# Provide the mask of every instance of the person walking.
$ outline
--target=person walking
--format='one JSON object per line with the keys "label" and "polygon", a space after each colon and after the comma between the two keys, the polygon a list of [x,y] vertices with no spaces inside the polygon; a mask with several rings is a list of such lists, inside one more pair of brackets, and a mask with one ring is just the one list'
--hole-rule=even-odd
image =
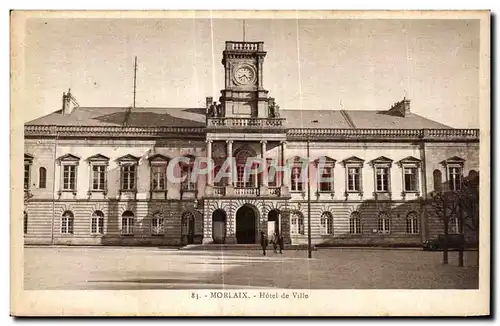
{"label": "person walking", "polygon": [[276,232],[274,232],[272,236],[272,240],[271,241],[273,245],[273,252],[276,253],[277,253],[278,241],[278,236]]}
{"label": "person walking", "polygon": [[284,247],[284,240],[282,235],[281,232],[278,236],[279,253],[282,254],[282,251]]}
{"label": "person walking", "polygon": [[266,256],[266,248],[268,244],[268,240],[264,232],[261,229],[260,233],[261,241],[262,252],[263,250],[263,256]]}

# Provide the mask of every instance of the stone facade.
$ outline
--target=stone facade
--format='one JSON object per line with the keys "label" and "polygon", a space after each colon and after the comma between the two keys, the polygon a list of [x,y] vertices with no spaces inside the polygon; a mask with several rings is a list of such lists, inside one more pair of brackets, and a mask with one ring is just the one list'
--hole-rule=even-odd
{"label": "stone facade", "polygon": [[[466,176],[472,171],[479,172],[479,130],[465,129],[433,128],[415,125],[414,129],[375,128],[358,130],[347,112],[341,112],[350,128],[296,128],[293,124],[301,125],[301,121],[286,121],[277,111],[269,112],[269,103],[275,111],[274,99],[268,98],[262,82],[262,66],[265,55],[262,42],[248,43],[229,42],[223,54],[226,85],[218,101],[223,110],[214,117],[211,98],[207,98],[207,108],[182,110],[183,116],[172,118],[174,111],[130,109],[104,114],[105,109],[69,107],[72,97],[69,92],[63,96],[64,109],[53,114],[61,124],[50,121],[51,116],[25,125],[25,244],[106,245],[182,245],[194,243],[259,243],[261,234],[281,230],[287,244],[307,244],[310,226],[312,244],[321,245],[398,245],[419,246],[424,241],[442,234],[443,224],[429,204],[429,195],[436,187],[435,172],[440,171],[440,183],[448,183],[450,160],[459,167],[461,175]],[[289,171],[272,182],[265,172],[247,184],[241,184],[236,169],[230,177],[218,183],[212,174],[199,176],[189,189],[167,179],[159,192],[155,185],[153,167],[179,157],[214,159],[215,164],[230,157],[237,159],[242,152],[254,157],[291,165],[309,157],[309,195],[306,182],[297,185]],[[325,159],[330,165],[333,184],[321,185],[317,176],[319,159]],[[413,119],[409,100],[405,99],[388,111],[399,119]],[[124,187],[124,165],[136,166],[126,181],[134,180],[131,189]],[[79,110],[81,115],[89,113],[88,123],[70,123],[74,113]],[[411,190],[405,189],[405,172],[410,166],[414,184]],[[98,162],[105,170],[105,177],[98,182],[93,167]],[[141,124],[135,120],[149,115],[153,117]],[[466,235],[471,242],[478,241],[474,232]],[[350,182],[350,171],[358,175],[359,180]],[[105,183],[94,190],[94,182]],[[182,167],[177,165],[174,170],[181,174]],[[381,179],[377,176],[378,170],[385,173]],[[310,225],[308,220],[310,202]]]}

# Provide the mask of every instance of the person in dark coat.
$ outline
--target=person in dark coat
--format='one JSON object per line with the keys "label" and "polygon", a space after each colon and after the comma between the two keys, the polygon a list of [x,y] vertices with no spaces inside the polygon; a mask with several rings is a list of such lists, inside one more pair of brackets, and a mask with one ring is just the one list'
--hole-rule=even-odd
{"label": "person in dark coat", "polygon": [[261,229],[260,234],[260,238],[261,236],[260,242],[261,240],[261,245],[263,253],[263,256],[266,256],[266,248],[268,244],[268,240],[264,232]]}
{"label": "person in dark coat", "polygon": [[273,245],[273,252],[276,253],[277,253],[277,249],[279,240],[278,239],[278,235],[276,231],[275,233],[273,233],[272,239],[271,241]]}
{"label": "person in dark coat", "polygon": [[281,232],[278,236],[279,253],[282,254],[282,251],[284,247],[284,240],[282,235]]}

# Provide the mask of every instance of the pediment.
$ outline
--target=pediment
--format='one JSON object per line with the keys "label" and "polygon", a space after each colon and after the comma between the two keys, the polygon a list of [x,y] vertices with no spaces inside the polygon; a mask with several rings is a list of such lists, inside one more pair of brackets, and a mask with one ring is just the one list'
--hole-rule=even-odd
{"label": "pediment", "polygon": [[352,156],[348,158],[343,160],[342,162],[345,164],[348,163],[357,163],[361,164],[364,163],[364,160],[360,158],[355,156]]}
{"label": "pediment", "polygon": [[420,163],[421,161],[421,160],[412,156],[407,156],[409,157],[406,157],[400,160],[399,163]]}
{"label": "pediment", "polygon": [[24,161],[32,161],[34,158],[34,156],[28,153],[25,153],[24,156]]}
{"label": "pediment", "polygon": [[324,165],[334,165],[336,162],[336,160],[330,157],[326,156],[321,156],[314,160],[314,164],[317,165],[320,163],[322,163]]}
{"label": "pediment", "polygon": [[378,157],[372,160],[371,163],[392,163],[393,161],[393,160],[384,156],[379,156],[381,157]]}
{"label": "pediment", "polygon": [[87,157],[87,161],[109,161],[109,157],[107,157],[101,154],[97,154],[92,156],[88,158]]}
{"label": "pediment", "polygon": [[155,154],[153,155],[148,157],[148,160],[151,162],[167,162],[171,159],[161,154]]}
{"label": "pediment", "polygon": [[68,153],[58,158],[59,163],[60,162],[63,161],[67,161],[76,162],[80,160],[80,157],[76,156],[72,154]]}
{"label": "pediment", "polygon": [[132,155],[130,154],[126,154],[128,155],[125,155],[116,159],[116,161],[120,162],[124,162],[126,161],[130,162],[131,161],[135,162],[139,161],[140,158]]}
{"label": "pediment", "polygon": [[453,156],[441,162],[443,164],[449,164],[456,163],[463,164],[465,161],[466,160],[457,156]]}

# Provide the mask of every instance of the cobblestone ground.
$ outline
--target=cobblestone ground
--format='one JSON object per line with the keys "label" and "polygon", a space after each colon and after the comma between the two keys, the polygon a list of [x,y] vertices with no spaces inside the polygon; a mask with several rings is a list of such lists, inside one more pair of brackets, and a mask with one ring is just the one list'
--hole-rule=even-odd
{"label": "cobblestone ground", "polygon": [[94,289],[98,290],[167,289],[224,289],[247,288],[320,289],[428,289],[434,288],[451,289],[478,288],[477,252],[465,252],[465,268],[457,267],[458,253],[450,252],[449,265],[441,265],[442,253],[417,250],[347,249],[321,249],[313,252],[313,259],[307,259],[307,251],[286,251],[281,255],[270,252],[265,258],[260,251],[254,250],[208,251],[182,251],[174,249],[148,248],[117,248],[111,247],[99,248],[60,248],[26,247],[25,252],[25,289]]}

